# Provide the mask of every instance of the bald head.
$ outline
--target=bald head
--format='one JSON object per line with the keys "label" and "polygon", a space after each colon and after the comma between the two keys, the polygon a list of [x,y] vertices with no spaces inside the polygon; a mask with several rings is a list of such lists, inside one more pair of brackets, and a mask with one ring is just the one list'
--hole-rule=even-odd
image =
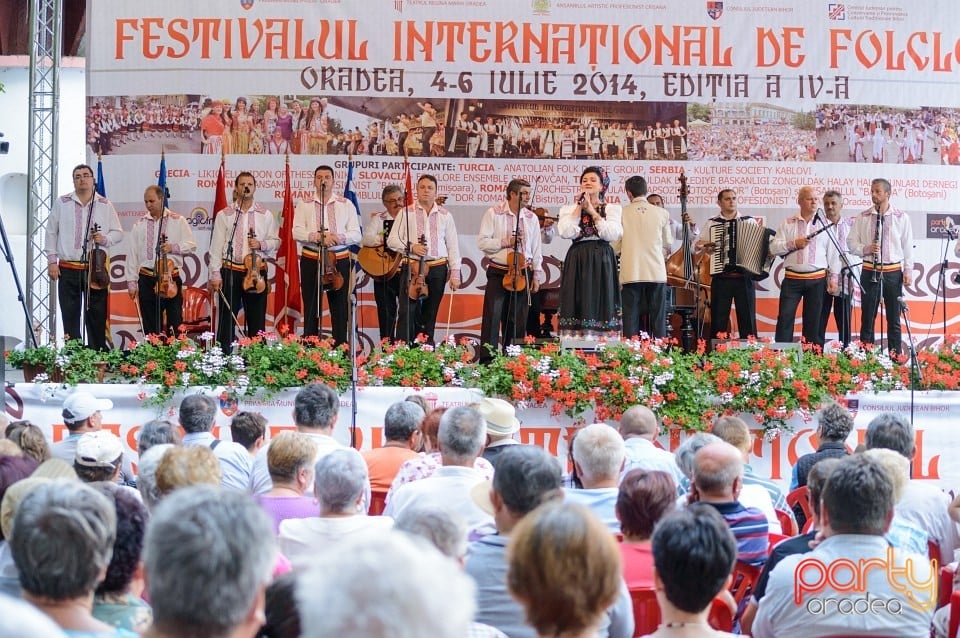
{"label": "bald head", "polygon": [[620,433],[625,440],[636,437],[654,440],[659,432],[659,420],[651,410],[645,406],[638,405],[630,408],[623,413],[620,423]]}
{"label": "bald head", "polygon": [[798,190],[797,203],[800,209],[800,214],[806,218],[814,214],[815,211],[819,202],[817,197],[812,187],[808,186],[803,186]]}
{"label": "bald head", "polygon": [[739,491],[743,473],[743,462],[741,453],[738,449],[726,442],[710,443],[697,451],[694,460],[694,475],[693,480],[702,500],[713,500],[725,502],[736,500]]}

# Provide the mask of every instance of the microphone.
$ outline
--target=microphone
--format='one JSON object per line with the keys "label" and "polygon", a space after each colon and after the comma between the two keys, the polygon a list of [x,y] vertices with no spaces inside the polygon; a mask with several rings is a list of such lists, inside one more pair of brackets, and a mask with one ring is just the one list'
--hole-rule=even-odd
{"label": "microphone", "polygon": [[897,299],[899,306],[901,312],[907,312],[908,310],[907,301],[906,303],[905,297],[901,295]]}
{"label": "microphone", "polygon": [[811,225],[815,224],[819,221],[823,224],[822,220],[820,218],[821,213],[824,212],[822,208],[818,208],[815,213],[815,215],[812,221],[811,220]]}
{"label": "microphone", "polygon": [[585,199],[585,193],[581,193],[581,194],[577,202],[578,205],[582,205],[584,203]]}
{"label": "microphone", "polygon": [[945,232],[950,239],[956,239],[960,233],[960,229],[955,225],[951,217],[944,217],[943,223],[943,227]]}

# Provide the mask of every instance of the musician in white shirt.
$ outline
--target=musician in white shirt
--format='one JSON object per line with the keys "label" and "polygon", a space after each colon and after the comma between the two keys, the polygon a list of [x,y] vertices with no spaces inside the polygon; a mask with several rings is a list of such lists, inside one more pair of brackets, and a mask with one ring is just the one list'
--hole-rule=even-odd
{"label": "musician in white shirt", "polygon": [[816,232],[827,227],[817,211],[818,199],[812,187],[804,186],[798,190],[797,202],[801,211],[783,221],[777,234],[770,242],[770,250],[772,254],[784,257],[785,272],[781,287],[775,338],[777,342],[792,342],[797,307],[803,300],[802,323],[802,336],[806,341],[823,347],[824,335],[820,328],[820,316],[825,292],[835,293],[838,286],[839,258],[835,250],[828,251],[829,238],[821,234],[811,236]]}
{"label": "musician in white shirt", "polygon": [[[686,224],[692,240],[698,239],[700,235],[700,230],[698,226],[692,219],[689,213],[683,213],[680,222],[672,217],[669,220],[669,224],[671,236],[671,244],[665,247],[668,249],[667,256],[673,251],[672,246],[674,241],[683,241],[684,224]],[[646,197],[647,202],[654,206],[665,208],[662,196],[658,194],[648,194]]]}
{"label": "musician in white shirt", "polygon": [[863,211],[856,217],[848,239],[848,246],[853,253],[864,258],[860,284],[863,290],[860,340],[865,343],[874,343],[874,324],[881,297],[885,306],[887,322],[888,349],[892,353],[900,353],[901,346],[900,301],[904,286],[911,286],[913,263],[913,234],[910,219],[902,210],[892,207],[889,202],[891,186],[887,179],[878,178],[871,181],[871,198],[875,207]]}
{"label": "musician in white shirt", "polygon": [[[836,251],[838,246],[849,259],[845,262],[838,252],[840,271],[838,290],[832,294],[825,291],[820,320],[820,333],[825,335],[826,329],[832,308],[838,331],[838,338],[844,347],[850,343],[853,289],[858,284],[854,281],[855,273],[846,271],[845,266],[852,263],[847,245],[847,240],[853,224],[853,218],[841,216],[844,202],[842,195],[837,190],[828,190],[823,197],[823,206],[828,223],[835,226],[826,232],[829,242],[827,247],[828,251]],[[836,241],[836,245],[830,240],[830,236]]]}
{"label": "musician in white shirt", "polygon": [[346,343],[347,335],[350,264],[350,247],[360,244],[362,237],[356,211],[346,199],[335,195],[333,169],[325,164],[315,168],[315,196],[312,201],[301,201],[295,209],[292,236],[297,241],[300,254],[300,279],[304,313],[304,336],[319,336],[319,289],[321,242],[328,257],[324,265],[324,277],[333,264],[342,281],[339,287],[330,282],[324,284],[331,324],[332,337],[337,345]]}
{"label": "musician in white shirt", "polygon": [[420,334],[424,334],[429,342],[433,342],[437,316],[447,283],[454,292],[461,286],[461,260],[455,223],[452,214],[437,202],[437,181],[435,176],[424,174],[417,181],[417,201],[415,206],[402,210],[395,220],[387,241],[387,247],[410,257],[401,272],[403,285],[408,285],[412,263],[430,267],[424,279],[428,290],[425,298],[413,300],[408,296],[400,301],[397,336],[410,343]]}
{"label": "musician in white shirt", "polygon": [[[148,212],[136,222],[128,236],[125,267],[128,292],[131,298],[138,302],[144,335],[165,332],[176,332],[183,320],[182,270],[183,264],[183,255],[195,253],[196,246],[191,229],[185,218],[165,207],[165,193],[158,185],[150,185],[144,191],[144,202]],[[173,263],[169,275],[175,287],[175,295],[169,298],[162,294],[158,295],[156,270],[160,259]]]}
{"label": "musician in white shirt", "polygon": [[106,268],[106,286],[89,285],[93,279],[88,268],[95,249],[104,250],[121,242],[123,234],[118,215],[110,200],[96,193],[96,182],[92,168],[86,164],[75,166],[72,173],[76,191],[60,197],[51,211],[46,226],[45,246],[48,263],[48,275],[52,281],[58,281],[58,297],[65,336],[74,339],[82,339],[81,317],[86,329],[86,341],[89,348],[106,351],[108,341],[106,332],[109,268]]}
{"label": "musician in white shirt", "polygon": [[[742,268],[734,267],[724,272],[713,274],[711,282],[711,339],[722,333],[729,334],[730,330],[729,320],[731,304],[735,304],[739,336],[743,338],[756,334],[756,297],[754,279]],[[754,224],[758,223],[755,218],[741,215],[737,209],[737,195],[733,189],[723,189],[718,194],[717,199],[721,214],[709,219],[705,228],[706,237],[710,239],[712,227],[736,220],[741,220]],[[697,253],[706,252],[711,255],[716,251],[717,243],[708,240],[697,240],[695,247]]]}
{"label": "musician in white shirt", "polygon": [[[384,246],[397,216],[404,207],[405,197],[404,191],[398,184],[389,184],[383,188],[381,199],[385,210],[373,214],[363,229],[362,242],[363,247],[377,247]],[[374,278],[374,296],[377,308],[380,340],[387,338],[392,342],[396,337],[396,327],[400,294],[406,294],[406,290],[401,291],[402,277],[396,272],[391,278]]]}

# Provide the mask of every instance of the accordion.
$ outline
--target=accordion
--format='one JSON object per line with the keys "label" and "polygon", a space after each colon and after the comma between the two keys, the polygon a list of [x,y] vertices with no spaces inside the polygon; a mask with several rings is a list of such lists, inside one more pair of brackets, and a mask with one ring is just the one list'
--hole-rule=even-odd
{"label": "accordion", "polygon": [[710,266],[710,274],[715,275],[734,272],[744,273],[758,280],[766,279],[775,257],[769,251],[769,242],[776,232],[747,219],[737,218],[727,221],[716,222],[711,226],[709,241],[715,244],[715,249],[712,255]]}

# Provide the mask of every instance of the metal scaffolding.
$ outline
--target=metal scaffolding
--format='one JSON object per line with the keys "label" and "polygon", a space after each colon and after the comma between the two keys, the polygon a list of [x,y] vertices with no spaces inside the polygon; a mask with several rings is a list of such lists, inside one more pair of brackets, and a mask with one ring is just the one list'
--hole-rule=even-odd
{"label": "metal scaffolding", "polygon": [[37,330],[38,341],[47,342],[56,335],[56,299],[47,274],[44,234],[44,229],[56,198],[58,139],[58,117],[60,93],[59,77],[61,58],[62,19],[61,0],[31,0],[30,21],[31,44],[30,57],[28,192],[27,282],[26,301],[31,320],[25,326],[25,339],[29,341],[29,331]]}

